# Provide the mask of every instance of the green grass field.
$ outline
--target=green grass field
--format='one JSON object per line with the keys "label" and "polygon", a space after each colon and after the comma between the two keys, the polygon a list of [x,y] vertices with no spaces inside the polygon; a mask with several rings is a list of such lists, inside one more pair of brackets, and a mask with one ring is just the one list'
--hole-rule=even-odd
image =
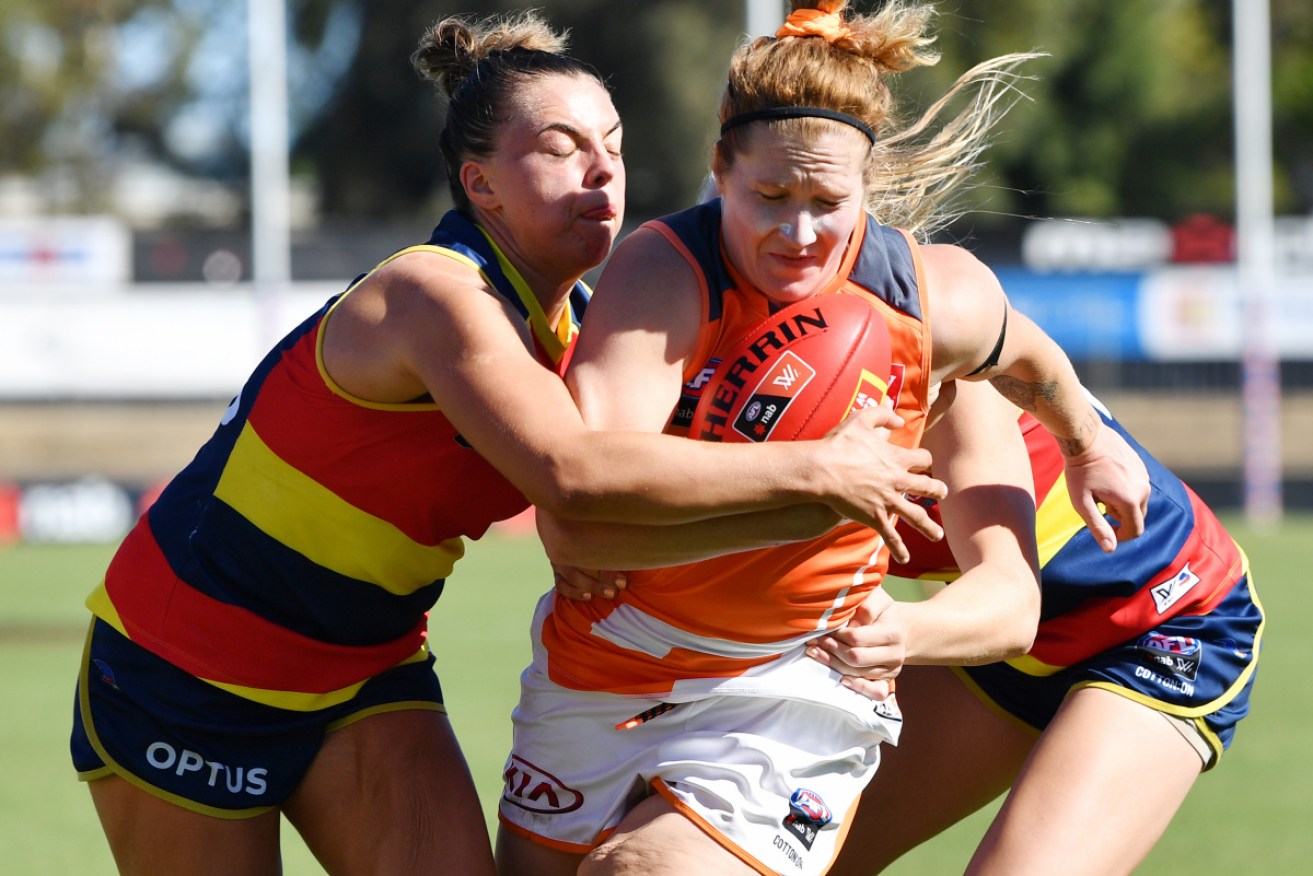
{"label": "green grass field", "polygon": [[[1254,533],[1232,520],[1233,530],[1248,551],[1269,621],[1251,715],[1239,727],[1234,747],[1216,770],[1202,777],[1163,840],[1139,872],[1145,874],[1237,873],[1276,876],[1306,873],[1313,856],[1313,766],[1305,736],[1313,721],[1313,707],[1296,644],[1313,636],[1313,596],[1305,592],[1303,576],[1313,565],[1313,517],[1294,517],[1275,533]],[[27,876],[115,873],[85,789],[75,779],[66,751],[75,675],[86,619],[81,603],[114,549],[108,545],[54,546],[0,546],[0,687],[6,699],[0,718],[0,756],[5,780],[0,785],[0,871]],[[490,825],[500,783],[500,771],[509,742],[509,713],[515,700],[518,674],[528,657],[526,629],[534,600],[547,583],[545,562],[534,539],[494,534],[472,545],[433,615],[431,631],[450,711],[478,783]],[[992,810],[980,814],[907,857],[889,872],[899,876],[960,873]],[[293,833],[286,838],[285,872],[291,876],[322,872]]]}

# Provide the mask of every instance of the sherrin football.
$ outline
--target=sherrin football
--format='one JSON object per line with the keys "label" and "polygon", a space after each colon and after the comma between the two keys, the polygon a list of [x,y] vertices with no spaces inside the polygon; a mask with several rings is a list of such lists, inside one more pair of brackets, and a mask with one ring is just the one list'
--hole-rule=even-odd
{"label": "sherrin football", "polygon": [[821,438],[852,412],[884,400],[892,370],[890,340],[884,320],[868,300],[853,294],[833,293],[814,296],[778,310],[736,342],[724,343],[716,355],[722,359],[702,391],[691,421],[689,436],[700,440],[734,442]]}

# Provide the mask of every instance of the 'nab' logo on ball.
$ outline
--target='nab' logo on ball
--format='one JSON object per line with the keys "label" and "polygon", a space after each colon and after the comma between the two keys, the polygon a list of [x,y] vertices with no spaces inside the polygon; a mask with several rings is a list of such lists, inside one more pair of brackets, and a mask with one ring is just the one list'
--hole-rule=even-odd
{"label": "'nab' logo on ball", "polygon": [[752,442],[820,439],[853,412],[896,392],[890,334],[873,301],[858,295],[829,293],[813,296],[783,308],[741,334],[728,334],[717,343],[716,356],[722,360],[699,393],[688,421],[689,437],[709,441]]}
{"label": "'nab' logo on ball", "polygon": [[733,425],[735,431],[754,442],[766,441],[789,405],[816,375],[815,369],[791,351],[785,350],[771,366],[757,385]]}

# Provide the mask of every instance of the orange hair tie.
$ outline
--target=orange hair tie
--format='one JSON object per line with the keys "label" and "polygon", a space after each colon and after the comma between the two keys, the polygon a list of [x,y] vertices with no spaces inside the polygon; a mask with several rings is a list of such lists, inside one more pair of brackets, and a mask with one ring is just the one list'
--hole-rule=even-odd
{"label": "orange hair tie", "polygon": [[851,34],[851,29],[846,25],[838,12],[826,12],[813,8],[800,8],[792,11],[788,16],[785,23],[776,31],[775,38],[818,36],[831,44]]}

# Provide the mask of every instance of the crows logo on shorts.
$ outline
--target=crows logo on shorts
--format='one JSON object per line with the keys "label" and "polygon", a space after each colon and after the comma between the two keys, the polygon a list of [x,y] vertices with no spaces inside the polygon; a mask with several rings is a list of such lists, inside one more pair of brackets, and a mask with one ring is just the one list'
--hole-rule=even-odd
{"label": "crows logo on shorts", "polygon": [[117,690],[119,689],[113,670],[107,663],[100,659],[93,659],[92,663],[96,666],[100,673],[100,680],[104,683]]}
{"label": "crows logo on shorts", "polygon": [[807,789],[799,788],[792,793],[789,803],[789,812],[782,822],[783,826],[794,835],[810,851],[820,830],[833,819],[831,811],[818,794]]}

